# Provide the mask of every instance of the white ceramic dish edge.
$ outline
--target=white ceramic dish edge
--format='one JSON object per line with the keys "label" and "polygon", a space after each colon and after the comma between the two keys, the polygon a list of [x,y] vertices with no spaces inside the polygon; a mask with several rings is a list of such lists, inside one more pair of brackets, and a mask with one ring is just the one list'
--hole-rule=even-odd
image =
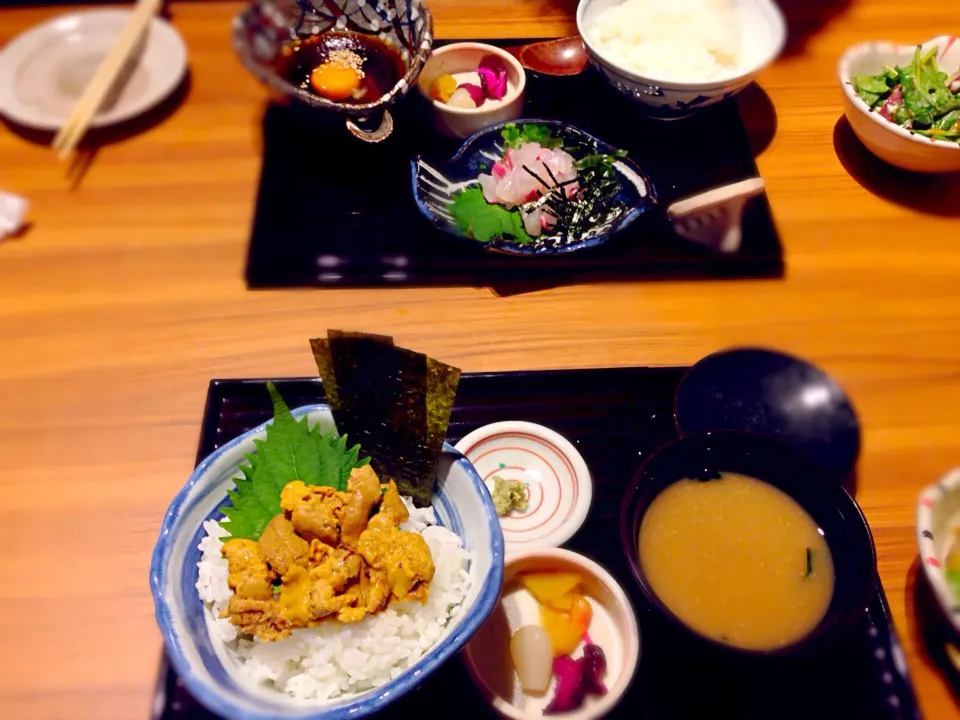
{"label": "white ceramic dish edge", "polygon": [[[856,75],[879,73],[884,65],[909,64],[918,45],[895,44],[887,42],[871,41],[855,45],[847,49],[838,62],[838,76],[844,95],[844,108],[846,116],[855,134],[870,151],[884,161],[907,170],[930,173],[955,172],[960,170],[960,144],[935,140],[913,134],[873,112],[857,94],[851,83],[851,78]],[[940,69],[952,74],[960,67],[960,42],[953,36],[940,36],[921,44],[921,53],[939,47],[938,62]]]}
{"label": "white ceramic dish edge", "polygon": [[955,468],[942,477],[938,482],[924,489],[918,498],[916,529],[921,564],[927,579],[944,614],[956,631],[960,634],[960,603],[953,597],[945,577],[945,567],[951,519],[960,511],[960,468]]}

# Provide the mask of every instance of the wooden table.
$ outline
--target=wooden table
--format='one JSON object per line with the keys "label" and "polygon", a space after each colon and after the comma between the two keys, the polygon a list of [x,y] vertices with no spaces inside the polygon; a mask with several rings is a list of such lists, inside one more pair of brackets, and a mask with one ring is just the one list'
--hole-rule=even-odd
{"label": "wooden table", "polygon": [[[926,717],[960,716],[948,687],[922,650],[912,604],[916,559],[914,508],[918,491],[960,460],[960,250],[960,179],[907,179],[869,160],[844,125],[834,66],[844,47],[866,38],[913,42],[960,29],[960,4],[887,0],[785,0],[793,38],[784,57],[759,79],[776,110],[776,133],[758,160],[787,250],[785,280],[664,283],[578,286],[504,299],[481,289],[247,292],[242,275],[259,169],[264,90],[244,72],[228,44],[229,21],[240,2],[173,3],[172,19],[190,47],[191,79],[185,101],[162,122],[101,149],[79,188],[71,190],[50,150],[0,127],[0,187],[29,197],[33,226],[19,238],[0,242],[0,538],[0,716],[12,718],[143,718],[148,710],[160,646],[147,579],[149,557],[163,513],[191,470],[207,383],[211,377],[308,375],[316,373],[306,340],[332,327],[376,331],[470,371],[593,366],[684,364],[726,345],[769,344],[811,358],[835,375],[853,396],[865,426],[859,497],[874,531],[882,576]],[[573,33],[574,0],[431,0],[439,37],[563,35]],[[0,9],[0,45],[58,9]],[[762,123],[750,122],[759,149],[764,144]]]}

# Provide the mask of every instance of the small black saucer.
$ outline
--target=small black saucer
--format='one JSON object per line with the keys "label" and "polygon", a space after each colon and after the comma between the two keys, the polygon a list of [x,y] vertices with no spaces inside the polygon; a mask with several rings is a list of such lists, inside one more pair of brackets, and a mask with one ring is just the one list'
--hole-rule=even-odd
{"label": "small black saucer", "polygon": [[843,481],[851,475],[860,450],[860,423],[851,402],[841,387],[823,371],[804,360],[778,352],[756,348],[739,348],[712,354],[694,364],[680,382],[675,401],[675,418],[681,436],[719,430],[738,430],[775,438],[792,447]]}

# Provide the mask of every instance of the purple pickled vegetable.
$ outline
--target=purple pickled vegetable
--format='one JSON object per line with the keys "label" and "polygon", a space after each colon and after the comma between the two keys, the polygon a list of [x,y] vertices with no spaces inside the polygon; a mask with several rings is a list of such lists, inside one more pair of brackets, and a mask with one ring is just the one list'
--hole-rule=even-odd
{"label": "purple pickled vegetable", "polygon": [[583,704],[586,694],[603,696],[608,692],[602,679],[606,669],[606,661],[604,651],[595,644],[589,643],[584,647],[584,656],[577,660],[564,656],[555,658],[553,664],[553,672],[558,681],[555,695],[544,711],[545,715],[567,712],[577,709]]}
{"label": "purple pickled vegetable", "polygon": [[595,644],[587,644],[584,649],[583,662],[583,676],[581,682],[587,694],[605,695],[607,691],[602,679],[606,669],[606,659],[603,650]]}
{"label": "purple pickled vegetable", "polygon": [[458,86],[458,90],[462,89],[466,90],[477,107],[481,106],[485,101],[486,98],[484,89],[476,84],[470,83],[463,83]]}
{"label": "purple pickled vegetable", "polygon": [[545,715],[567,712],[578,708],[582,705],[584,698],[582,680],[583,658],[573,661],[568,655],[554,658],[553,667],[553,672],[558,681],[555,695],[544,711]]}
{"label": "purple pickled vegetable", "polygon": [[507,90],[507,67],[501,59],[494,55],[486,55],[481,60],[477,71],[480,77],[481,85],[487,97],[497,100],[503,99]]}
{"label": "purple pickled vegetable", "polygon": [[903,104],[903,95],[900,86],[898,85],[883,104],[879,112],[880,115],[889,121],[893,122],[893,113],[899,106]]}

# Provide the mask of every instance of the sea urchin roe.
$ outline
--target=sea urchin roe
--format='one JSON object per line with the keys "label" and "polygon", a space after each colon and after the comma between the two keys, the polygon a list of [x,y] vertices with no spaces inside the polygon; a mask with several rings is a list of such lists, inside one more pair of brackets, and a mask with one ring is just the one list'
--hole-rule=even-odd
{"label": "sea urchin roe", "polygon": [[363,69],[363,59],[355,52],[351,50],[335,50],[330,52],[325,62],[318,66],[311,72],[310,81],[311,87],[321,96],[334,101],[341,101],[352,97],[361,87],[361,83],[365,75]]}
{"label": "sea urchin roe", "polygon": [[234,592],[219,616],[265,642],[286,637],[295,629],[315,626],[333,616],[342,623],[353,623],[386,609],[389,604],[417,600],[425,604],[436,568],[428,545],[419,533],[399,530],[398,524],[409,516],[393,480],[382,486],[370,465],[352,468],[345,492],[292,480],[281,490],[280,513],[273,517],[257,540],[234,538],[223,544],[221,552],[228,562],[228,585]]}

